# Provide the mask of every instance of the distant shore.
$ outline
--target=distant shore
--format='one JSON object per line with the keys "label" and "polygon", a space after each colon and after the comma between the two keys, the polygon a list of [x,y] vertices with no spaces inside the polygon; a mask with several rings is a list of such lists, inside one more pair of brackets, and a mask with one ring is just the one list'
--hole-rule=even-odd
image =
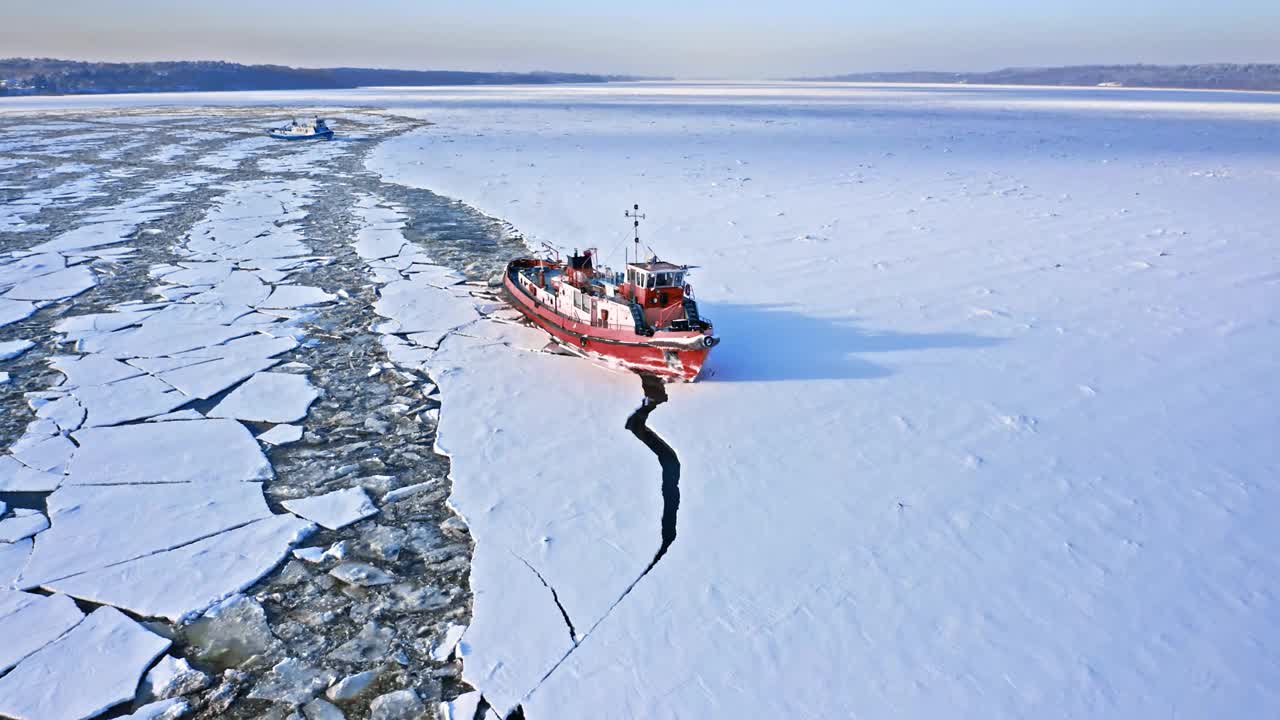
{"label": "distant shore", "polygon": [[918,83],[958,85],[1111,87],[1222,90],[1280,91],[1280,64],[1251,63],[1247,64],[1216,63],[1181,65],[1088,65],[1038,68],[1009,68],[988,72],[952,72],[924,71],[859,73],[794,79],[808,81]]}
{"label": "distant shore", "polygon": [[42,58],[0,58],[0,96],[60,95],[229,91],[350,89],[367,86],[393,86],[416,87],[465,85],[599,83],[639,79],[627,76],[582,73],[433,71],[357,68],[298,68],[274,65],[247,65],[216,61],[135,62],[122,63],[90,62]]}

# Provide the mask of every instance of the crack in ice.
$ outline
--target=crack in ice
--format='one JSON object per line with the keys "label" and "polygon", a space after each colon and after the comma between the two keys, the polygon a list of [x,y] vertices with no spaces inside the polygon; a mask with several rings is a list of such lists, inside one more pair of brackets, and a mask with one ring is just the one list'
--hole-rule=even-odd
{"label": "crack in ice", "polygon": [[609,616],[662,559],[676,538],[677,517],[680,496],[679,491],[680,465],[675,451],[659,436],[647,427],[648,416],[668,398],[661,380],[651,375],[641,375],[645,397],[640,407],[629,416],[625,426],[656,455],[662,468],[663,513],[661,523],[661,543],[653,558],[641,573],[631,582],[579,640],[550,668],[533,688],[522,698],[522,702],[530,698]]}
{"label": "crack in ice", "polygon": [[519,560],[535,574],[539,580],[551,593],[553,601],[559,610],[566,625],[572,642],[575,647],[579,644],[575,628],[571,620],[567,611],[559,599],[557,591],[541,574],[535,567],[522,557],[512,551],[512,555]]}

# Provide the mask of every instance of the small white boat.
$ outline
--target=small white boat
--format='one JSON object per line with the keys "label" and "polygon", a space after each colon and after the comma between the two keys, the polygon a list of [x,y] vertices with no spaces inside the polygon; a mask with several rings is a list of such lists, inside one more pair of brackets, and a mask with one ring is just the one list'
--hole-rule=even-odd
{"label": "small white boat", "polygon": [[289,125],[267,130],[267,134],[274,139],[293,140],[318,139],[331,140],[334,133],[326,124],[325,120],[316,117],[311,123],[298,123],[296,119]]}

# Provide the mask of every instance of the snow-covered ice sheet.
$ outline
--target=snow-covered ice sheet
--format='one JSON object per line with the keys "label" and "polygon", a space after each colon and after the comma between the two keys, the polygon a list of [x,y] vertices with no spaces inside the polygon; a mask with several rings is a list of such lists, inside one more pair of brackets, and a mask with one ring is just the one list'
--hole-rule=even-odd
{"label": "snow-covered ice sheet", "polygon": [[133,697],[139,680],[148,665],[169,647],[170,641],[152,633],[113,608],[103,607],[96,610],[66,634],[26,658],[0,680],[0,714],[19,720],[82,720],[93,717]]}
{"label": "snow-covered ice sheet", "polygon": [[[656,464],[650,451],[621,427],[641,397],[634,377],[600,368],[573,358],[532,353],[468,336],[450,335],[427,363],[430,375],[440,386],[443,403],[435,448],[451,458],[454,491],[450,501],[464,516],[477,543],[472,566],[472,584],[492,589],[475,595],[475,618],[467,633],[464,669],[489,680],[482,689],[495,705],[518,701],[574,643],[560,610],[562,606],[580,633],[605,612],[652,557],[658,545],[658,526],[662,511]],[[564,425],[592,432],[590,443],[578,432],[552,432],[547,429]],[[582,472],[566,471],[565,457],[581,457]],[[518,596],[522,606],[518,611],[508,603]],[[581,392],[581,383],[590,382],[591,394]],[[523,688],[513,698],[505,688]],[[458,299],[470,312],[470,301]]]}
{"label": "snow-covered ice sheet", "polygon": [[[656,461],[620,425],[639,398],[638,382],[574,360],[523,353],[492,359],[454,335],[426,362],[444,398],[439,444],[453,459],[454,498],[477,542],[472,574],[476,610],[464,647],[466,678],[502,709],[522,701],[527,718],[598,717],[602,707],[632,717],[1021,717],[1262,716],[1280,709],[1274,657],[1280,622],[1268,599],[1280,591],[1273,516],[1280,507],[1276,434],[1276,213],[1279,102],[1260,95],[1168,91],[676,84],[422,92],[399,101],[430,103],[431,128],[382,144],[369,164],[388,179],[429,188],[511,222],[534,245],[597,246],[616,264],[630,231],[621,210],[641,204],[643,241],[667,259],[700,266],[692,277],[700,307],[722,337],[699,384],[675,387],[648,424],[678,452],[682,468],[677,540],[662,561],[609,612],[621,588],[637,576],[658,542],[659,476]],[[526,557],[556,591],[581,643],[556,667],[573,645],[548,590],[511,555]]]}
{"label": "snow-covered ice sheet", "polygon": [[379,511],[361,487],[353,487],[335,491],[322,495],[283,501],[282,505],[285,509],[331,530],[336,530],[363,519],[370,517]]}

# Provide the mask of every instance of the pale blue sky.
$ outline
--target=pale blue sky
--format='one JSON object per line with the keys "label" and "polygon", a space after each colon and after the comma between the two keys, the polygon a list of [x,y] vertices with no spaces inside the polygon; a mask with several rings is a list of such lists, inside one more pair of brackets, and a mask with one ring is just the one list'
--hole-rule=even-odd
{"label": "pale blue sky", "polygon": [[310,66],[373,66],[421,69],[519,70],[541,69],[705,77],[750,78],[904,69],[981,70],[1016,65],[1052,65],[1090,63],[1280,62],[1280,0],[998,0],[959,2],[940,0],[792,0],[788,2],[663,0],[634,3],[572,1],[412,2],[408,0],[313,0],[301,2],[258,0],[1,0],[0,56],[47,56],[100,60],[214,59]]}

